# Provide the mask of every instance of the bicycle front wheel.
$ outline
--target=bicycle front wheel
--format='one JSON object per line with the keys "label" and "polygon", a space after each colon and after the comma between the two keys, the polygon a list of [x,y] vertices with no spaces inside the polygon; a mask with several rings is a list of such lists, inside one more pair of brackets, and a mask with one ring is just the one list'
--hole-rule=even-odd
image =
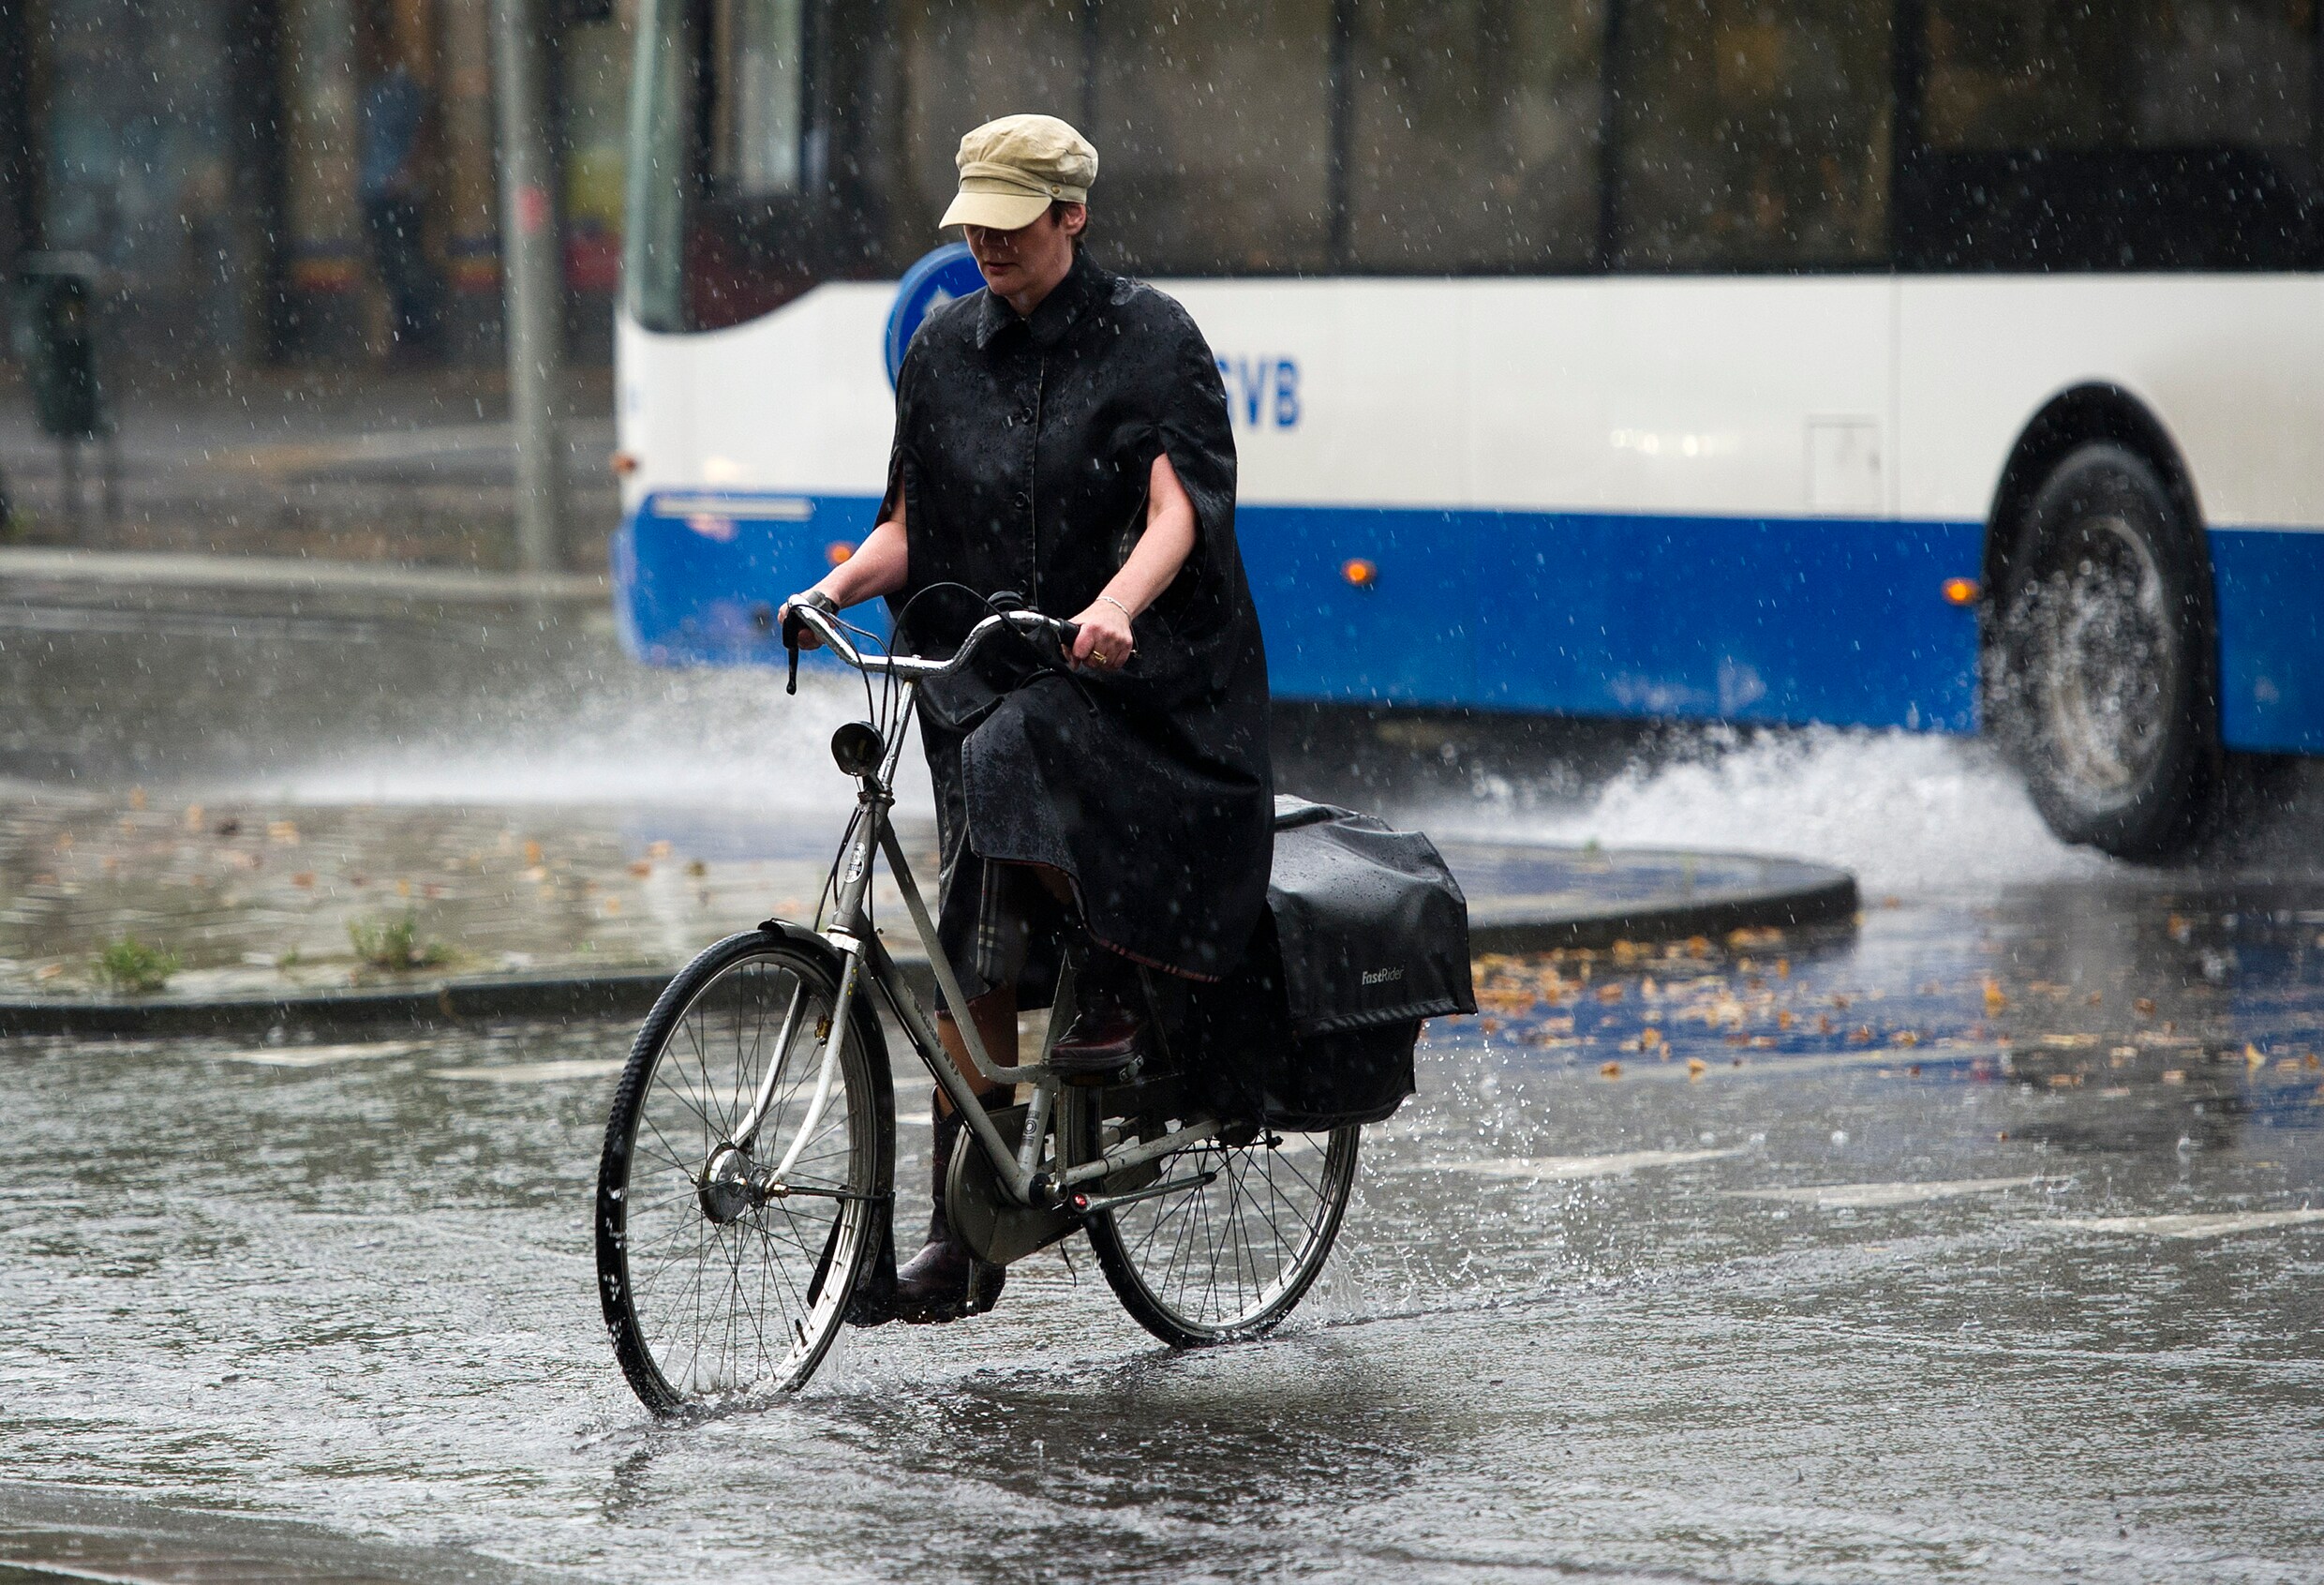
{"label": "bicycle front wheel", "polygon": [[[836,1002],[838,961],[826,948],[755,930],[708,947],[665,990],[641,1029],[617,1091],[602,1157],[596,1209],[596,1246],[603,1308],[623,1372],[647,1407],[665,1415],[743,1393],[792,1391],[806,1382],[828,1351],[886,1226],[892,1171],[892,1101],[884,1040],[859,985],[847,1034],[827,1065],[818,1055]],[[750,1147],[737,1151],[728,1144],[772,1073],[769,1102]]]}
{"label": "bicycle front wheel", "polygon": [[[1360,1129],[1351,1125],[1322,1132],[1297,1132],[1245,1126],[1227,1129],[1101,1186],[1100,1193],[1162,1188],[1162,1191],[1085,1219],[1088,1236],[1109,1282],[1128,1313],[1155,1337],[1176,1347],[1201,1346],[1264,1335],[1291,1312],[1319,1276],[1338,1231],[1354,1181]],[[1170,1119],[1110,1113],[1105,1091],[1089,1091],[1068,1107],[1076,1161],[1095,1159],[1108,1146],[1131,1134],[1155,1138]]]}

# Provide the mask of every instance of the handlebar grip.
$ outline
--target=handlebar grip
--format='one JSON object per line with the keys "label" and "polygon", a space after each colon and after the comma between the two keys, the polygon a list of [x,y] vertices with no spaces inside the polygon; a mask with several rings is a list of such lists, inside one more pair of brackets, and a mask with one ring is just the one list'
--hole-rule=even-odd
{"label": "handlebar grip", "polygon": [[1080,629],[1079,624],[1069,621],[1059,621],[1055,625],[1055,629],[1061,648],[1069,652],[1077,642]]}
{"label": "handlebar grip", "polygon": [[798,640],[806,626],[794,607],[786,606],[782,623],[782,638],[787,652],[788,666],[785,694],[796,695],[800,644]]}

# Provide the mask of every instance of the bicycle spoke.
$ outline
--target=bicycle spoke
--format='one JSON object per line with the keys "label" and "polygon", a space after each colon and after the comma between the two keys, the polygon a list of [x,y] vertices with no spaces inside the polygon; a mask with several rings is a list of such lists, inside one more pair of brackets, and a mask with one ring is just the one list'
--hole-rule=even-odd
{"label": "bicycle spoke", "polygon": [[[1175,1153],[1156,1165],[1163,1180],[1194,1179],[1187,1188],[1120,1207],[1106,1218],[1099,1251],[1110,1278],[1140,1318],[1175,1341],[1200,1340],[1263,1331],[1288,1311],[1312,1281],[1327,1252],[1350,1183],[1354,1159],[1353,1129],[1343,1145],[1327,1134],[1267,1135],[1234,1147],[1214,1139]],[[1137,1125],[1126,1119],[1120,1131],[1126,1138]]]}

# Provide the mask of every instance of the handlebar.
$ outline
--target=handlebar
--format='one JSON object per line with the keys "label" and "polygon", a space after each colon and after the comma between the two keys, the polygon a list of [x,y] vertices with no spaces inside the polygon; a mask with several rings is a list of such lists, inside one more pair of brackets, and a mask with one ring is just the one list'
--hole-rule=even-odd
{"label": "handlebar", "polygon": [[795,693],[801,630],[812,631],[842,663],[868,674],[892,676],[916,681],[947,676],[963,666],[979,643],[1006,626],[1026,634],[1044,633],[1053,635],[1064,650],[1069,651],[1080,633],[1078,624],[1028,609],[996,613],[978,621],[949,658],[942,661],[906,655],[866,655],[854,644],[835,617],[813,606],[792,605],[783,617],[782,636],[789,657],[788,693]]}

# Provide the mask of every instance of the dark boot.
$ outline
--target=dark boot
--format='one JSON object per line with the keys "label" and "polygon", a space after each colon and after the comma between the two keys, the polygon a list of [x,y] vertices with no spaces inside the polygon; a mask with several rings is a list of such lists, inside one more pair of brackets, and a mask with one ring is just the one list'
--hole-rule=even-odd
{"label": "dark boot", "polygon": [[1143,1025],[1143,997],[1136,965],[1117,953],[1090,943],[1074,954],[1076,1017],[1051,1049],[1048,1065],[1068,1079],[1103,1080],[1117,1076],[1129,1068],[1140,1053]]}
{"label": "dark boot", "polygon": [[[915,1323],[944,1323],[989,1310],[997,1300],[1005,1281],[1005,1268],[980,1260],[954,1236],[946,1215],[946,1191],[953,1153],[960,1146],[964,1125],[958,1113],[946,1113],[932,1097],[931,1190],[933,1204],[927,1244],[896,1273],[890,1310],[896,1319]],[[1013,1104],[1013,1093],[1003,1087],[983,1098],[987,1110],[1002,1110]]]}

